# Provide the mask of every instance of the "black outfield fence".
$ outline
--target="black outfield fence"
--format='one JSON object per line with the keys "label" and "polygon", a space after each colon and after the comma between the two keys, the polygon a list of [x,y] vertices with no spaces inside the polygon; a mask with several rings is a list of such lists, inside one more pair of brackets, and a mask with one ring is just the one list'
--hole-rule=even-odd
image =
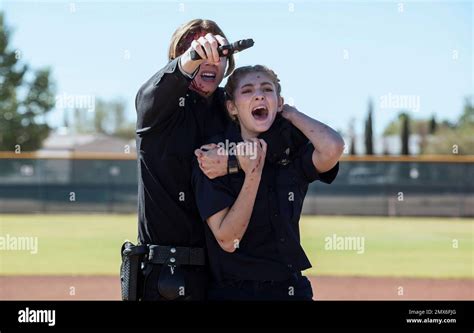
{"label": "black outfield fence", "polygon": [[[474,156],[446,156],[399,157],[389,156],[366,156],[344,157],[341,162],[339,175],[332,185],[316,182],[310,185],[304,207],[304,214],[352,215],[413,216],[474,216]],[[89,212],[108,213],[136,213],[137,187],[137,163],[134,154],[75,153],[63,154],[14,153],[2,152],[0,156],[0,213],[85,213]]]}

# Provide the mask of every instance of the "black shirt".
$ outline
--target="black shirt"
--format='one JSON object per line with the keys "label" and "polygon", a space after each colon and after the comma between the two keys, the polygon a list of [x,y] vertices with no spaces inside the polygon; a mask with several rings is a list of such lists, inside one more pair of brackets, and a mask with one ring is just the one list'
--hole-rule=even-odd
{"label": "black shirt", "polygon": [[[339,167],[339,162],[328,172],[318,174],[313,164],[312,159],[314,147],[309,143],[300,147],[293,155],[289,163],[273,163],[266,160],[251,217],[246,231],[234,253],[225,252],[219,245],[206,222],[206,238],[211,270],[216,281],[231,280],[286,280],[294,273],[310,268],[311,265],[300,244],[299,223],[304,198],[307,192],[308,184],[316,180],[331,184],[337,175]],[[239,194],[245,178],[245,173],[241,172],[211,180],[206,177],[195,163],[193,170],[193,184],[198,208],[201,216],[204,221],[209,217],[222,210],[233,205]],[[229,126],[224,138],[232,142],[242,141],[238,129],[234,126]]]}
{"label": "black shirt", "polygon": [[138,203],[139,239],[141,243],[165,245],[202,247],[205,245],[203,227],[195,221],[200,221],[191,186],[192,163],[195,149],[206,143],[206,139],[223,131],[230,120],[225,111],[223,89],[218,87],[209,104],[204,97],[189,89],[191,79],[180,72],[177,58],[169,63],[145,83],[140,89],[136,98],[137,120],[136,138],[138,163]]}

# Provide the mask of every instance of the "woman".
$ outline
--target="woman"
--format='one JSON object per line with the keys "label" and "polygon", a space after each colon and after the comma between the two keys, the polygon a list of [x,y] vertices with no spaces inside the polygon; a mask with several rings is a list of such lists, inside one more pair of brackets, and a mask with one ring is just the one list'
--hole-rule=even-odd
{"label": "woman", "polygon": [[[220,137],[221,142],[240,142],[238,151],[245,153],[237,156],[243,172],[211,180],[204,176],[197,166],[193,169],[193,184],[200,216],[207,222],[206,237],[210,265],[214,281],[209,291],[209,298],[220,300],[311,300],[313,295],[309,280],[300,273],[311,266],[300,244],[298,224],[304,199],[309,183],[319,180],[330,184],[338,173],[338,161],[343,151],[344,143],[338,132],[285,104],[280,94],[281,88],[276,73],[263,66],[258,65],[239,68],[230,76],[225,88],[227,96],[226,107],[232,118],[238,122],[238,126],[229,126],[224,135]],[[300,148],[283,163],[272,163],[265,159],[267,148],[266,142],[258,137],[270,129],[279,112],[312,142]]]}

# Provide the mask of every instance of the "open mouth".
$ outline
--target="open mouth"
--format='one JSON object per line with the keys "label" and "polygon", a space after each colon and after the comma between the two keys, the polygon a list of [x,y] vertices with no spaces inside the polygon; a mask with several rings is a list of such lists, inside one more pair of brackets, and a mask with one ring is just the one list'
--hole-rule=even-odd
{"label": "open mouth", "polygon": [[201,79],[206,82],[214,82],[216,78],[216,73],[212,72],[205,71],[207,72],[201,72]]}
{"label": "open mouth", "polygon": [[261,121],[266,120],[268,117],[268,113],[269,115],[268,109],[264,106],[258,106],[252,110],[252,115],[256,120]]}

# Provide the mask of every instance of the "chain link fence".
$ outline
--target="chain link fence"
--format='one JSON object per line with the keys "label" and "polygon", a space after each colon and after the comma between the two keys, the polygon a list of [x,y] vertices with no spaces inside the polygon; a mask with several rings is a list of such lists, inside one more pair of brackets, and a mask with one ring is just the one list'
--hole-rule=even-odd
{"label": "chain link fence", "polygon": [[[303,214],[346,215],[417,216],[474,216],[474,160],[470,157],[461,159],[374,158],[344,158],[341,162],[338,178],[330,185],[317,182],[310,185],[303,209]],[[85,156],[68,158],[36,158],[33,153],[30,157],[0,156],[0,213],[131,213],[136,212],[137,202],[137,163],[133,156],[117,158],[102,158]]]}

